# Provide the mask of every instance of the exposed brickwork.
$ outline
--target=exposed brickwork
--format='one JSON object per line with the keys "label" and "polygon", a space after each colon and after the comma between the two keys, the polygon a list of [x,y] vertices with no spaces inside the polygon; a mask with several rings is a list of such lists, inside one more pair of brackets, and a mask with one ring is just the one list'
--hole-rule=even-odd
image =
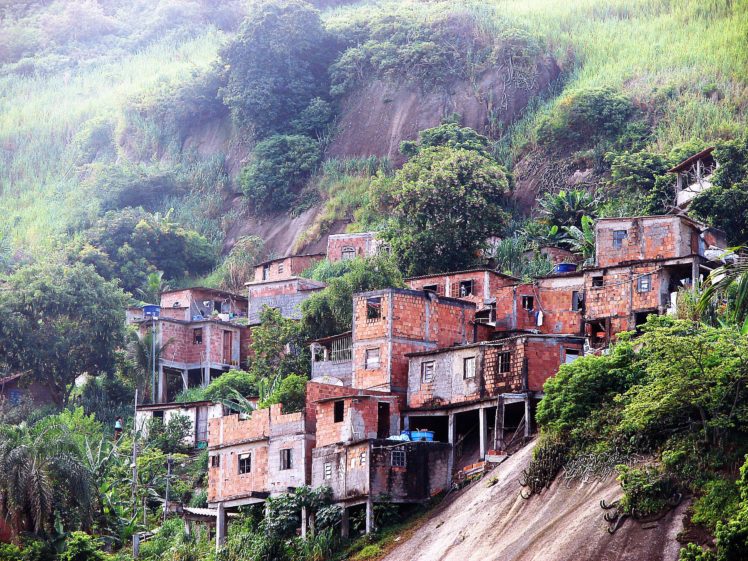
{"label": "exposed brickwork", "polygon": [[476,304],[476,310],[484,309],[487,305],[487,301],[491,299],[497,290],[502,287],[515,284],[518,280],[491,270],[475,270],[457,273],[433,275],[406,279],[408,286],[414,290],[422,290],[426,287],[436,286],[437,295],[463,299]]}
{"label": "exposed brickwork", "polygon": [[344,257],[344,248],[349,248],[353,250],[352,252],[346,252],[345,258],[368,257],[376,255],[379,251],[382,245],[381,241],[377,240],[374,232],[366,232],[364,233],[338,234],[328,236],[327,249],[327,259],[331,262],[341,261]]}
{"label": "exposed brickwork", "polygon": [[[496,342],[484,343],[412,356],[410,362],[407,403],[409,408],[436,407],[471,402],[489,398],[494,398],[503,393],[541,390],[545,381],[556,373],[559,367],[566,359],[566,349],[581,354],[584,340],[580,337],[552,337],[540,335],[524,335]],[[475,360],[475,376],[467,377],[466,361]],[[431,381],[424,379],[424,372],[428,372],[432,377]],[[425,369],[424,364],[433,363],[433,368]]]}
{"label": "exposed brickwork", "polygon": [[311,255],[298,255],[281,258],[265,262],[255,267],[254,274],[254,282],[264,282],[282,280],[297,277],[316,263],[324,258],[324,254],[315,254]]}
{"label": "exposed brickwork", "polygon": [[279,309],[283,317],[290,319],[300,319],[301,315],[300,304],[311,296],[314,292],[323,289],[325,284],[301,278],[294,278],[280,281],[272,281],[256,284],[250,284],[248,288],[249,304],[249,323],[253,325],[259,323],[262,310],[266,307]]}
{"label": "exposed brickwork", "polygon": [[[407,353],[473,342],[475,335],[474,323],[475,307],[472,303],[443,298],[421,291],[389,289],[354,295],[353,308],[353,386],[357,388],[405,392],[407,387]],[[380,317],[373,319],[368,317],[367,307],[371,299],[378,299]],[[367,350],[372,351],[377,349],[379,353],[378,365],[370,363],[368,369],[366,363]]]}
{"label": "exposed brickwork", "polygon": [[[336,443],[347,442],[369,438],[386,437],[398,433],[400,428],[400,410],[397,396],[384,394],[378,396],[368,391],[366,395],[351,397],[343,397],[339,400],[328,400],[317,403],[316,411],[317,429],[316,436],[317,446],[324,446]],[[335,422],[334,414],[336,402],[343,402],[343,415],[341,421]],[[388,414],[382,420],[379,416],[380,412]],[[378,434],[382,422],[381,428],[388,434]]]}
{"label": "exposed brickwork", "polygon": [[[206,317],[214,310],[219,313],[226,313],[241,317],[245,317],[247,313],[247,299],[243,296],[214,289],[199,287],[194,287],[181,290],[170,291],[162,293],[160,298],[161,316],[186,321],[192,320],[194,316],[199,315]],[[204,302],[209,302],[207,307]]]}

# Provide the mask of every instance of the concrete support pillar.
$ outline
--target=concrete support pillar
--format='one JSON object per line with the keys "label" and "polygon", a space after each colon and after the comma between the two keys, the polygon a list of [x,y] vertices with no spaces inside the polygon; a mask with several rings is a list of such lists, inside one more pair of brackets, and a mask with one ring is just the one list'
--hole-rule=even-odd
{"label": "concrete support pillar", "polygon": [[183,390],[187,390],[189,385],[189,376],[188,371],[187,369],[183,369],[181,373],[182,377],[183,385]]}
{"label": "concrete support pillar", "polygon": [[410,430],[410,421],[409,416],[405,415],[403,418],[403,430]]}
{"label": "concrete support pillar", "polygon": [[219,503],[217,508],[216,531],[216,551],[218,551],[225,542],[227,527],[226,529],[227,519],[225,509],[222,503]]}
{"label": "concrete support pillar", "polygon": [[302,506],[301,511],[301,537],[306,539],[307,533],[307,529],[308,517],[307,508],[304,506]]}
{"label": "concrete support pillar", "polygon": [[313,511],[309,513],[308,518],[308,530],[311,536],[314,536],[316,532],[315,527],[316,529],[316,516],[314,512]]}
{"label": "concrete support pillar", "polygon": [[533,432],[532,407],[531,396],[528,392],[525,396],[525,438],[530,438]]}
{"label": "concrete support pillar", "polygon": [[136,533],[132,535],[132,555],[133,559],[137,559],[139,557],[140,549],[140,534]]}
{"label": "concrete support pillar", "polygon": [[205,387],[210,383],[210,366],[206,366],[203,368],[202,381],[202,386]]}
{"label": "concrete support pillar", "polygon": [[184,522],[184,531],[186,536],[190,536],[192,533],[192,522],[189,520],[185,519]]}
{"label": "concrete support pillar", "polygon": [[450,414],[448,417],[448,442],[452,445],[449,456],[448,473],[450,480],[454,469],[455,461],[456,432],[456,419],[454,414]]}
{"label": "concrete support pillar", "polygon": [[697,285],[698,280],[700,275],[699,264],[699,258],[694,258],[692,265],[692,285],[691,289],[694,290]]}
{"label": "concrete support pillar", "polygon": [[479,416],[479,435],[480,455],[479,459],[484,460],[487,452],[488,438],[487,415],[487,408],[481,408],[478,410]]}
{"label": "concrete support pillar", "polygon": [[505,448],[504,433],[505,409],[504,396],[500,395],[497,401],[497,406],[494,429],[494,449],[498,451],[504,451]]}
{"label": "concrete support pillar", "polygon": [[167,389],[166,374],[162,364],[159,364],[158,369],[157,379],[156,398],[156,402],[163,403],[167,401]]}
{"label": "concrete support pillar", "polygon": [[368,497],[366,505],[366,527],[365,532],[367,535],[372,533],[374,530],[374,506],[371,497]]}
{"label": "concrete support pillar", "polygon": [[341,517],[341,537],[346,540],[349,536],[349,512],[347,507],[343,506]]}

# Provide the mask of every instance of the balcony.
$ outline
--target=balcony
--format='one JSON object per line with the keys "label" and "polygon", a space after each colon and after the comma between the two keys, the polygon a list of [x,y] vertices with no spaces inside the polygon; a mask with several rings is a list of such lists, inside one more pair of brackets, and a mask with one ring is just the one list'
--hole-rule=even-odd
{"label": "balcony", "polygon": [[348,332],[343,334],[333,336],[313,342],[311,346],[312,364],[312,379],[327,377],[335,378],[343,382],[343,385],[350,385],[352,377],[352,334]]}

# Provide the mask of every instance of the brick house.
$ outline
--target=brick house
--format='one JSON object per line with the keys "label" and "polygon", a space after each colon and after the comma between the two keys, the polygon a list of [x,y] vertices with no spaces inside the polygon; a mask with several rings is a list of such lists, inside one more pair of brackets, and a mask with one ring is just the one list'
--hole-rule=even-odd
{"label": "brick house", "polygon": [[376,232],[366,232],[362,233],[346,233],[329,235],[327,243],[327,259],[331,262],[335,262],[350,259],[371,257],[377,255],[382,251],[389,252],[389,247],[384,243],[376,238]]}
{"label": "brick house", "polygon": [[167,291],[162,294],[159,315],[134,320],[141,338],[155,329],[157,344],[160,350],[157,379],[156,403],[171,402],[179,392],[190,387],[205,386],[222,373],[245,363],[249,355],[251,339],[249,328],[243,324],[246,320],[248,302],[246,297],[225,291],[200,287]]}
{"label": "brick house", "polygon": [[254,282],[258,283],[290,279],[301,276],[302,273],[307,270],[318,262],[325,258],[325,253],[311,254],[293,255],[269,260],[259,264],[254,269]]}
{"label": "brick house", "polygon": [[354,388],[406,394],[407,390],[407,353],[473,342],[476,337],[475,314],[475,304],[463,300],[441,297],[432,292],[390,288],[382,290],[356,294],[353,299],[352,355],[353,383]]}
{"label": "brick house", "polygon": [[[506,414],[524,419],[524,433],[528,437],[532,429],[531,409],[542,396],[543,383],[558,371],[561,364],[571,362],[583,354],[584,339],[578,336],[562,335],[522,334],[498,340],[410,354],[407,405],[403,413],[405,426],[433,430],[437,439],[454,445],[461,440],[461,434],[467,434],[478,429],[465,444],[472,445],[473,451],[466,450],[466,464],[483,459],[490,448],[499,447],[502,441]],[[462,453],[455,447],[454,465],[458,465]]]}
{"label": "brick house", "polygon": [[[465,271],[418,276],[405,279],[406,284],[413,290],[428,290],[442,296],[462,299],[476,304],[476,310],[480,312],[491,308],[495,294],[500,288],[517,284],[519,279],[488,269],[474,269]],[[491,321],[490,314],[479,314],[478,317],[485,317],[486,321]]]}
{"label": "brick house", "polygon": [[307,299],[315,292],[323,289],[326,285],[320,282],[298,277],[247,283],[249,309],[248,316],[250,325],[256,325],[260,323],[260,316],[264,307],[274,308],[279,310],[284,318],[291,319],[301,319],[301,303]]}
{"label": "brick house", "polygon": [[191,433],[185,438],[184,444],[190,447],[202,449],[208,446],[208,424],[210,420],[223,416],[223,406],[209,401],[198,401],[200,402],[166,403],[143,405],[137,407],[135,417],[135,427],[142,435],[147,440],[150,421],[155,418],[161,419],[165,426],[173,418],[180,416],[186,417],[190,422],[192,429]]}

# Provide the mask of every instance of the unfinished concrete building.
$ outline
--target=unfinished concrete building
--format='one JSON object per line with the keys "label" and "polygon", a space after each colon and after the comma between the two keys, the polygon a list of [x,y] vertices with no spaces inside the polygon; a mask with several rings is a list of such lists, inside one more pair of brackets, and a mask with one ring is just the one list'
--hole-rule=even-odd
{"label": "unfinished concrete building", "polygon": [[361,258],[373,257],[383,252],[389,253],[389,246],[377,238],[375,232],[364,232],[362,233],[346,233],[329,235],[327,243],[327,259],[331,262]]}

